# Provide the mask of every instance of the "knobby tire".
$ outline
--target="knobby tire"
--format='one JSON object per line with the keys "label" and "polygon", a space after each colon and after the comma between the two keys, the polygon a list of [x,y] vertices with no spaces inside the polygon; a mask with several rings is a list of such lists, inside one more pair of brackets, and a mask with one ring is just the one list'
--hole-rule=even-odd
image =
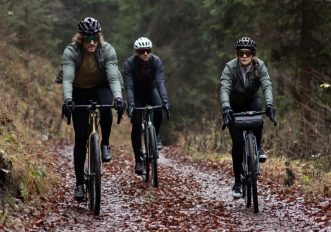
{"label": "knobby tire", "polygon": [[251,168],[250,164],[250,160],[249,151],[248,141],[246,141],[245,144],[245,154],[243,158],[243,164],[244,180],[242,184],[243,190],[243,196],[245,200],[245,204],[248,209],[251,205],[251,177],[250,172],[251,172],[250,168]]}
{"label": "knobby tire", "polygon": [[256,160],[257,155],[256,153],[257,151],[256,146],[256,142],[255,138],[251,133],[248,137],[249,150],[250,160],[251,178],[251,182],[253,201],[254,209],[254,213],[258,213],[259,211],[258,201],[257,186],[256,163],[257,165]]}
{"label": "knobby tire", "polygon": [[94,215],[98,215],[100,214],[101,192],[101,158],[100,152],[99,137],[97,133],[95,133],[91,135],[90,140],[90,156],[91,154],[90,162],[91,174],[89,178],[90,178],[89,185],[89,202],[90,210],[93,211]]}
{"label": "knobby tire", "polygon": [[145,182],[147,183],[149,182],[150,166],[149,149],[149,142],[150,144],[149,137],[149,132],[146,128],[145,134],[144,132],[145,149],[144,163],[145,167]]}
{"label": "knobby tire", "polygon": [[158,158],[157,139],[155,128],[152,126],[148,128],[149,132],[149,151],[151,163],[152,171],[153,185],[154,187],[158,187],[159,183],[158,178],[158,172],[157,168],[158,164],[157,165]]}

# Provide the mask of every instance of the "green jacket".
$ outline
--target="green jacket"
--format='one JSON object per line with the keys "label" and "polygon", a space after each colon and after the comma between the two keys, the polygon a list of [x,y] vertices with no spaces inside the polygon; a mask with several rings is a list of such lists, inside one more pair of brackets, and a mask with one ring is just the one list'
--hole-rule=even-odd
{"label": "green jacket", "polygon": [[230,104],[243,105],[251,99],[255,97],[258,93],[259,88],[262,87],[263,92],[266,105],[273,105],[272,84],[266,67],[263,61],[257,59],[258,63],[258,67],[257,69],[259,78],[257,81],[254,77],[253,68],[249,71],[248,76],[248,85],[245,87],[242,75],[238,58],[236,58],[227,63],[221,75],[220,80],[221,85],[220,94],[220,99],[222,110],[226,107],[231,107]]}
{"label": "green jacket", "polygon": [[[97,48],[95,57],[97,65],[106,75],[108,82],[114,97],[114,99],[118,97],[122,98],[122,89],[121,87],[123,82],[122,77],[117,65],[117,56],[114,48],[107,42],[103,42],[101,46]],[[63,91],[64,99],[72,98],[73,85],[72,84],[75,77],[75,73],[79,66],[83,58],[83,50],[81,46],[75,43],[70,43],[65,49],[62,58],[62,62],[60,71],[55,81],[57,83],[63,83]]]}

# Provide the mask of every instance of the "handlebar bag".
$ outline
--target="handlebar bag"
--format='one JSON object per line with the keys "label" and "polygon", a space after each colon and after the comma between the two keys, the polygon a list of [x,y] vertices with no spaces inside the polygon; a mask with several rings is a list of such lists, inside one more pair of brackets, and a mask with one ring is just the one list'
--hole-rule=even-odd
{"label": "handlebar bag", "polygon": [[259,128],[263,126],[263,119],[262,115],[255,115],[253,116],[236,116],[234,120],[236,127],[243,130],[251,130],[257,128]]}

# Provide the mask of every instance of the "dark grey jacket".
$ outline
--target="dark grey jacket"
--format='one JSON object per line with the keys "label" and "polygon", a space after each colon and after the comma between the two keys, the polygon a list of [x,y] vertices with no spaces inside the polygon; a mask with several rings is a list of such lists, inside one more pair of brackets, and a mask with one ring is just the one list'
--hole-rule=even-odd
{"label": "dark grey jacket", "polygon": [[257,59],[258,64],[258,68],[257,68],[259,79],[257,80],[254,78],[253,69],[250,70],[248,74],[248,86],[245,87],[242,75],[238,58],[236,58],[227,63],[221,75],[220,80],[221,84],[220,99],[222,110],[225,107],[230,107],[230,103],[233,103],[237,105],[244,105],[248,101],[257,95],[259,88],[262,87],[263,92],[266,105],[273,105],[272,84],[266,67],[263,61]]}
{"label": "dark grey jacket", "polygon": [[163,65],[159,57],[153,54],[150,54],[150,58],[146,65],[147,67],[148,75],[140,75],[139,68],[139,58],[135,55],[133,55],[127,59],[124,63],[124,69],[123,76],[124,84],[129,105],[134,103],[134,92],[139,89],[140,91],[147,90],[154,88],[158,88],[157,89],[162,101],[168,101],[168,97],[167,92],[165,86],[165,81],[164,76]]}

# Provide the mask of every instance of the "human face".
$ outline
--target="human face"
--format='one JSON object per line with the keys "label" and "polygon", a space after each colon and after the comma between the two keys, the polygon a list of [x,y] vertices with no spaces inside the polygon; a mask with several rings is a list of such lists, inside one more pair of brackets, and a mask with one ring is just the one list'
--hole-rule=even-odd
{"label": "human face", "polygon": [[149,49],[142,49],[136,50],[136,52],[139,58],[140,59],[144,61],[148,61],[150,57],[151,49],[147,48]]}
{"label": "human face", "polygon": [[83,47],[85,52],[90,53],[94,53],[98,45],[98,41],[99,39],[98,35],[91,35],[89,36],[85,36],[83,39]]}
{"label": "human face", "polygon": [[245,67],[245,66],[249,66],[247,65],[251,64],[252,60],[252,51],[249,49],[240,49],[237,54],[239,58],[240,64]]}

